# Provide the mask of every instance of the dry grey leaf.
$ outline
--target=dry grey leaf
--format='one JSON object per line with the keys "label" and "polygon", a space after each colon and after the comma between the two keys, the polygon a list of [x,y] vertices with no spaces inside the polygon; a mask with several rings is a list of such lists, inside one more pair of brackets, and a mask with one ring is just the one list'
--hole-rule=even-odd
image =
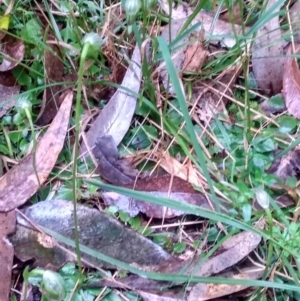
{"label": "dry grey leaf", "polygon": [[0,300],[5,301],[11,300],[9,298],[11,283],[11,277],[13,262],[14,254],[14,250],[11,244],[6,238],[7,236],[15,231],[16,220],[16,216],[15,209],[6,213],[0,213],[0,267],[1,265],[0,272],[0,293],[1,291]]}
{"label": "dry grey leaf", "polygon": [[128,92],[121,88],[118,89],[112,98],[93,123],[86,135],[86,146],[84,141],[80,148],[80,153],[87,155],[87,146],[92,149],[100,136],[110,135],[112,136],[116,145],[119,144],[128,130],[136,107],[137,96],[133,94],[139,93],[141,78],[141,55],[138,46],[136,46],[133,52],[130,64],[126,72],[121,86],[133,92],[132,93]]}
{"label": "dry grey leaf", "polygon": [[93,152],[98,162],[98,171],[102,178],[111,183],[115,185],[124,185],[132,183],[134,181],[135,177],[138,173],[138,171],[135,171],[132,167],[129,171],[128,168],[130,166],[125,166],[124,163],[125,161],[119,159],[119,156],[117,148],[113,139],[111,135],[105,135],[107,136],[100,137],[97,141],[96,145]]}
{"label": "dry grey leaf", "polygon": [[63,147],[65,136],[67,132],[72,104],[73,93],[69,91],[66,94],[63,102],[58,113],[49,127],[47,131],[38,144],[35,153],[32,153],[24,158],[21,162],[8,171],[0,180],[0,212],[6,212],[16,208],[25,203],[40,187],[47,179],[55,164],[58,156]]}
{"label": "dry grey leaf", "polygon": [[[84,245],[104,254],[127,263],[137,265],[142,268],[146,268],[152,270],[158,270],[162,264],[173,264],[179,262],[173,256],[169,254],[160,247],[138,233],[125,226],[112,217],[97,210],[78,204],[77,209],[79,232],[79,242]],[[52,200],[38,203],[24,210],[24,214],[37,226],[42,226],[74,240],[74,227],[73,206],[72,202],[60,200]],[[107,268],[112,268],[111,264],[103,262],[89,255],[81,254],[87,263],[88,262],[97,267],[103,266]],[[27,236],[16,239],[14,234],[11,240],[16,249],[26,242]],[[19,214],[18,219],[18,224],[29,228],[33,228]],[[35,250],[31,247],[27,252],[34,258]],[[60,244],[69,250],[74,251],[72,248],[60,242]],[[40,257],[42,247],[36,249],[38,257]],[[56,256],[55,259],[60,259],[60,256]],[[27,251],[24,249],[18,252]],[[47,253],[52,251],[48,249]],[[44,247],[45,251],[48,248]]]}
{"label": "dry grey leaf", "polygon": [[[190,293],[188,294],[187,301],[202,301],[209,300],[220,297],[235,293],[239,291],[243,290],[249,287],[251,285],[237,285],[215,284],[211,284],[199,283],[193,287]],[[254,267],[246,268],[239,271],[238,273],[234,272],[228,272],[217,276],[221,277],[233,279],[242,279],[251,281],[252,280],[256,280],[262,277],[264,272],[264,268]]]}
{"label": "dry grey leaf", "polygon": [[[286,106],[289,113],[298,119],[300,119],[300,71],[297,63],[296,58],[291,56],[292,50],[291,45],[287,53],[287,57],[285,61],[283,72],[283,94]],[[299,49],[299,45],[297,48]]]}
{"label": "dry grey leaf", "polygon": [[[262,26],[258,29],[256,38],[253,44],[252,55],[252,69],[258,86],[262,92],[269,95],[273,95],[281,92],[282,88],[284,59],[284,43],[281,37],[281,32],[278,15],[276,15]],[[276,13],[280,10],[280,7],[273,11],[273,7],[278,1],[276,0],[269,0],[264,15],[267,16],[267,14]]]}

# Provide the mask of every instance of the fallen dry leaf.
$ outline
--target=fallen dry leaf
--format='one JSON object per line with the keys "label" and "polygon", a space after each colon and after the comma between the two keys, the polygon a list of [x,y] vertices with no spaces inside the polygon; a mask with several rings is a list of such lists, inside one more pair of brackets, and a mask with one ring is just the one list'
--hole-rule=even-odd
{"label": "fallen dry leaf", "polygon": [[164,154],[164,155],[157,158],[158,161],[159,159],[159,165],[167,172],[172,175],[175,175],[180,178],[190,183],[199,187],[205,187],[205,181],[202,180],[197,172],[196,168],[193,167],[195,166],[191,166],[188,164],[184,165],[174,158],[167,153]]}
{"label": "fallen dry leaf", "polygon": [[11,280],[12,267],[13,263],[14,251],[13,247],[10,243],[6,238],[7,236],[15,231],[16,219],[16,214],[15,209],[6,213],[0,213],[0,267],[1,265],[0,272],[0,293],[1,291],[0,300],[3,301],[8,301],[10,292]]}
{"label": "fallen dry leaf", "polygon": [[[224,242],[206,262],[203,262],[203,255],[191,260],[178,262],[171,265],[166,264],[162,264],[158,271],[162,273],[177,273],[192,276],[200,276],[208,277],[212,275],[217,275],[221,277],[226,277],[227,276],[220,273],[229,268],[234,266],[252,252],[259,244],[261,240],[260,236],[251,232],[242,232],[231,237]],[[151,291],[163,298],[167,298],[161,300],[169,300],[168,298],[177,296],[178,297],[183,298],[182,289],[176,292],[176,288],[172,293],[171,287],[180,285],[181,283],[176,282],[158,281],[137,277],[136,275],[131,275],[126,278],[118,279],[118,282],[110,280],[102,280],[89,285],[89,287],[100,287],[107,286],[115,288],[122,288],[126,287],[134,290]],[[194,291],[203,290],[202,284],[194,284],[190,286]],[[245,278],[252,276],[241,273],[242,274],[236,277],[242,277],[243,274]],[[207,294],[208,285],[204,291],[205,294]],[[256,274],[258,278],[260,274]]]}
{"label": "fallen dry leaf", "polygon": [[187,47],[184,54],[185,54],[182,70],[185,72],[200,72],[201,68],[206,61],[209,53],[203,43],[204,42],[201,37],[192,35],[189,40],[197,39],[196,42],[195,42]]}
{"label": "fallen dry leaf", "polygon": [[39,188],[47,179],[55,164],[58,156],[63,146],[68,127],[71,109],[73,97],[73,93],[69,91],[65,93],[64,100],[56,116],[47,131],[38,144],[35,153],[32,153],[24,158],[21,162],[6,173],[0,180],[0,212],[7,212],[25,203]]}
{"label": "fallen dry leaf", "polygon": [[[98,210],[90,208],[86,206],[78,204],[77,210],[79,233],[79,242],[84,245],[101,253],[130,264],[135,264],[142,268],[146,268],[152,270],[158,270],[162,264],[176,264],[178,260],[148,239],[117,221],[116,219]],[[74,240],[74,220],[73,216],[74,208],[72,202],[60,200],[42,201],[29,207],[23,211],[27,218],[35,224],[54,231],[73,240]],[[25,259],[31,258],[36,256],[40,265],[47,263],[47,254],[51,254],[50,258],[54,258],[56,265],[65,263],[65,259],[70,259],[70,256],[62,254],[54,254],[58,249],[43,245],[39,240],[37,245],[36,240],[42,236],[35,234],[28,235],[28,229],[25,232],[12,235],[10,239],[16,250],[18,256]],[[109,268],[113,267],[112,263],[103,262],[96,258],[82,253],[83,259],[94,266]],[[35,230],[32,226],[19,215],[18,218],[18,229],[20,225]],[[60,242],[59,244],[69,250],[74,251],[74,249]],[[71,261],[77,261],[75,253]],[[20,247],[24,245],[24,249]]]}
{"label": "fallen dry leaf", "polygon": [[14,68],[16,66],[23,60],[25,52],[25,46],[22,40],[14,38],[14,37],[7,35],[6,35],[3,41],[2,47],[3,59],[3,60],[0,66],[0,70],[1,72],[10,70]]}
{"label": "fallen dry leaf", "polygon": [[[262,92],[271,95],[280,93],[282,89],[283,70],[285,57],[284,56],[284,43],[281,37],[281,32],[278,15],[275,16],[258,29],[256,38],[253,44],[252,55],[252,69],[258,86]],[[278,0],[269,0],[264,14],[265,16],[270,13],[269,11],[275,4]],[[279,11],[281,7],[279,7],[271,13],[275,13]]]}
{"label": "fallen dry leaf", "polygon": [[133,169],[129,165],[125,166],[125,161],[119,159],[118,150],[116,146],[112,136],[106,135],[107,136],[100,137],[97,142],[93,152],[98,162],[98,167],[97,169],[102,178],[111,183],[115,185],[125,185],[133,182],[135,178],[138,174],[138,171]]}
{"label": "fallen dry leaf", "polygon": [[[139,290],[138,292],[144,300],[154,301],[202,301],[209,300],[217,298],[238,292],[245,289],[251,285],[237,285],[215,284],[208,284],[204,283],[193,286],[191,291],[180,288],[172,288],[167,291],[151,290],[143,291]],[[242,269],[238,272],[232,272],[222,273],[218,275],[218,277],[234,279],[256,280],[262,277],[264,269],[255,267],[250,267]],[[215,299],[219,301],[230,299]]]}
{"label": "fallen dry leaf", "polygon": [[138,46],[136,46],[132,55],[131,61],[123,79],[121,86],[133,92],[131,93],[121,88],[119,88],[105,107],[93,123],[91,127],[86,134],[86,138],[81,145],[79,153],[87,155],[87,146],[91,149],[93,148],[99,138],[106,135],[111,135],[113,138],[116,145],[120,143],[130,126],[131,122],[136,107],[137,95],[135,95],[139,92],[141,80],[141,54]]}
{"label": "fallen dry leaf", "polygon": [[[64,99],[60,98],[61,85],[57,85],[46,88],[44,92],[42,106],[36,123],[39,125],[45,125],[52,121],[56,115],[59,108],[63,100]],[[59,48],[57,45],[47,44],[52,50],[45,50],[44,57],[45,84],[49,84],[58,83],[62,81],[64,69],[64,65],[61,56]]]}
{"label": "fallen dry leaf", "polygon": [[298,119],[300,119],[300,73],[296,58],[291,56],[292,50],[291,45],[288,51],[283,71],[283,94],[286,106],[289,113]]}
{"label": "fallen dry leaf", "polygon": [[[123,187],[145,192],[156,197],[170,198],[181,202],[200,206],[200,207],[212,210],[214,207],[213,203],[203,194],[197,192],[190,183],[177,177],[172,177],[169,175],[159,176],[159,177],[139,179],[135,181],[130,185],[123,185]],[[172,208],[168,208],[158,205],[131,198],[127,196],[119,194],[115,192],[107,191],[102,191],[102,196],[106,205],[115,205],[121,210],[126,212],[131,216],[136,216],[140,211],[150,217],[157,218],[171,218],[183,215],[184,212]],[[220,205],[224,210],[228,209],[228,205],[225,201]]]}
{"label": "fallen dry leaf", "polygon": [[10,71],[22,61],[25,53],[25,47],[22,40],[20,40],[8,35],[6,35],[3,40],[2,49],[3,60],[0,66],[0,117],[6,114],[9,109],[13,107],[17,99],[17,95],[19,94],[20,90],[20,86],[17,85],[16,80]]}
{"label": "fallen dry leaf", "polygon": [[[249,287],[251,285],[238,285],[216,284],[211,284],[199,283],[193,287],[187,298],[187,301],[202,301],[209,300],[220,297],[235,293],[239,291],[243,290]],[[248,268],[243,269],[238,272],[228,272],[217,276],[221,277],[233,279],[242,279],[251,281],[252,280],[256,280],[262,277],[264,272],[264,268],[254,267]]]}
{"label": "fallen dry leaf", "polygon": [[218,274],[228,268],[233,266],[239,262],[253,251],[258,246],[261,241],[261,236],[252,232],[246,232],[246,231],[235,235],[227,239],[220,247],[216,252],[215,257],[214,255],[205,262],[201,264],[202,259],[195,260],[188,271],[189,274],[197,276],[208,276]]}

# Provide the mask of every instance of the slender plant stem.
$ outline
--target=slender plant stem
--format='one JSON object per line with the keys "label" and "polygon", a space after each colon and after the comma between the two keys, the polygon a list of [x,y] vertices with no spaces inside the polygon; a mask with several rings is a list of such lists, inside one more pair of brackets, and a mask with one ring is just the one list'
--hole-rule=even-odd
{"label": "slender plant stem", "polygon": [[37,180],[39,187],[41,186],[40,181],[36,167],[36,152],[37,144],[34,127],[32,119],[31,113],[28,108],[25,108],[25,112],[26,116],[29,121],[30,126],[32,133],[33,140],[32,138],[33,144],[33,152],[32,150],[33,158],[33,167]]}
{"label": "slender plant stem", "polygon": [[82,266],[80,250],[79,243],[78,222],[77,213],[77,164],[78,152],[79,142],[80,120],[80,112],[81,96],[82,84],[84,69],[85,62],[88,51],[90,45],[89,43],[85,43],[81,54],[79,70],[78,76],[77,91],[76,99],[75,116],[75,142],[73,156],[73,175],[72,179],[73,193],[74,217],[74,221],[75,247],[77,257],[78,267],[81,272]]}

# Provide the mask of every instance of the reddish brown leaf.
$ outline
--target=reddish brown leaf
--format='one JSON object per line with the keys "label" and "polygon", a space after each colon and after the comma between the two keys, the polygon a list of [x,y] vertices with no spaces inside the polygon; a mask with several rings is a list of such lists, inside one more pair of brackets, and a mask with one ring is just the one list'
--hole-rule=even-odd
{"label": "reddish brown leaf", "polygon": [[0,180],[0,212],[6,212],[18,207],[26,202],[39,188],[47,179],[55,164],[58,156],[64,144],[65,137],[68,127],[73,97],[73,93],[69,91],[65,93],[64,101],[63,102],[58,113],[50,126],[38,145],[35,152],[26,157],[17,165],[6,173]]}
{"label": "reddish brown leaf", "polygon": [[[42,107],[40,113],[38,117],[37,124],[41,125],[45,125],[52,121],[53,118],[55,117],[63,99],[60,98],[61,85],[57,85],[50,87],[46,88],[44,92],[43,99]],[[45,50],[44,58],[45,64],[44,68],[45,72],[45,84],[49,84],[54,83],[61,82],[63,77],[63,71],[64,67],[58,46],[51,44],[47,44],[52,50]]]}
{"label": "reddish brown leaf", "polygon": [[[153,196],[173,199],[185,203],[196,205],[208,209],[214,208],[213,204],[205,195],[195,191],[192,185],[185,181],[177,177],[173,177],[173,180],[170,175],[163,176],[147,179],[142,179],[136,180],[133,184],[125,185],[123,187],[145,192]],[[170,218],[184,214],[184,212],[175,209],[169,208],[135,199],[130,198],[124,195],[109,191],[103,191],[102,196],[106,205],[115,205],[121,210],[127,212],[130,216],[134,216],[141,212],[150,217],[161,218]],[[225,201],[221,203],[224,210],[228,207]]]}
{"label": "reddish brown leaf", "polygon": [[9,297],[11,281],[11,276],[13,261],[14,251],[12,246],[6,238],[7,235],[12,233],[15,231],[16,219],[16,214],[14,210],[4,213],[0,213],[0,272],[0,301],[8,301]]}
{"label": "reddish brown leaf", "polygon": [[0,66],[0,70],[1,72],[10,70],[12,69],[16,66],[23,60],[25,52],[25,46],[22,40],[14,38],[14,37],[7,35],[6,35],[3,42],[3,46],[2,50],[3,54],[3,60],[1,65]]}
{"label": "reddish brown leaf", "polygon": [[300,73],[299,68],[297,62],[295,58],[291,56],[291,47],[290,45],[285,62],[283,73],[283,94],[288,112],[296,118],[300,119]]}

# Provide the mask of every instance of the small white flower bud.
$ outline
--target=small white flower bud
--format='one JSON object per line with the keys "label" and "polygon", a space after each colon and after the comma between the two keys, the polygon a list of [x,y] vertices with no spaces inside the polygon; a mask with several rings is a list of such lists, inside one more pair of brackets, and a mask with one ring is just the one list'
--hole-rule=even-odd
{"label": "small white flower bud", "polygon": [[43,273],[42,282],[42,286],[41,286],[43,294],[47,297],[48,300],[55,301],[60,301],[64,299],[66,294],[64,285],[64,281],[60,274],[57,273],[49,270],[47,270]]}
{"label": "small white flower bud", "polygon": [[157,0],[142,0],[143,2],[143,8],[147,11],[148,11],[154,8],[157,4]]}
{"label": "small white flower bud", "polygon": [[270,197],[268,193],[260,186],[260,187],[255,188],[254,191],[256,198],[257,201],[260,206],[264,209],[268,209],[269,207]]}
{"label": "small white flower bud", "polygon": [[126,16],[126,17],[128,24],[132,24],[135,20],[136,16],[140,10],[141,8],[141,0],[124,0],[123,5],[125,10]]}

